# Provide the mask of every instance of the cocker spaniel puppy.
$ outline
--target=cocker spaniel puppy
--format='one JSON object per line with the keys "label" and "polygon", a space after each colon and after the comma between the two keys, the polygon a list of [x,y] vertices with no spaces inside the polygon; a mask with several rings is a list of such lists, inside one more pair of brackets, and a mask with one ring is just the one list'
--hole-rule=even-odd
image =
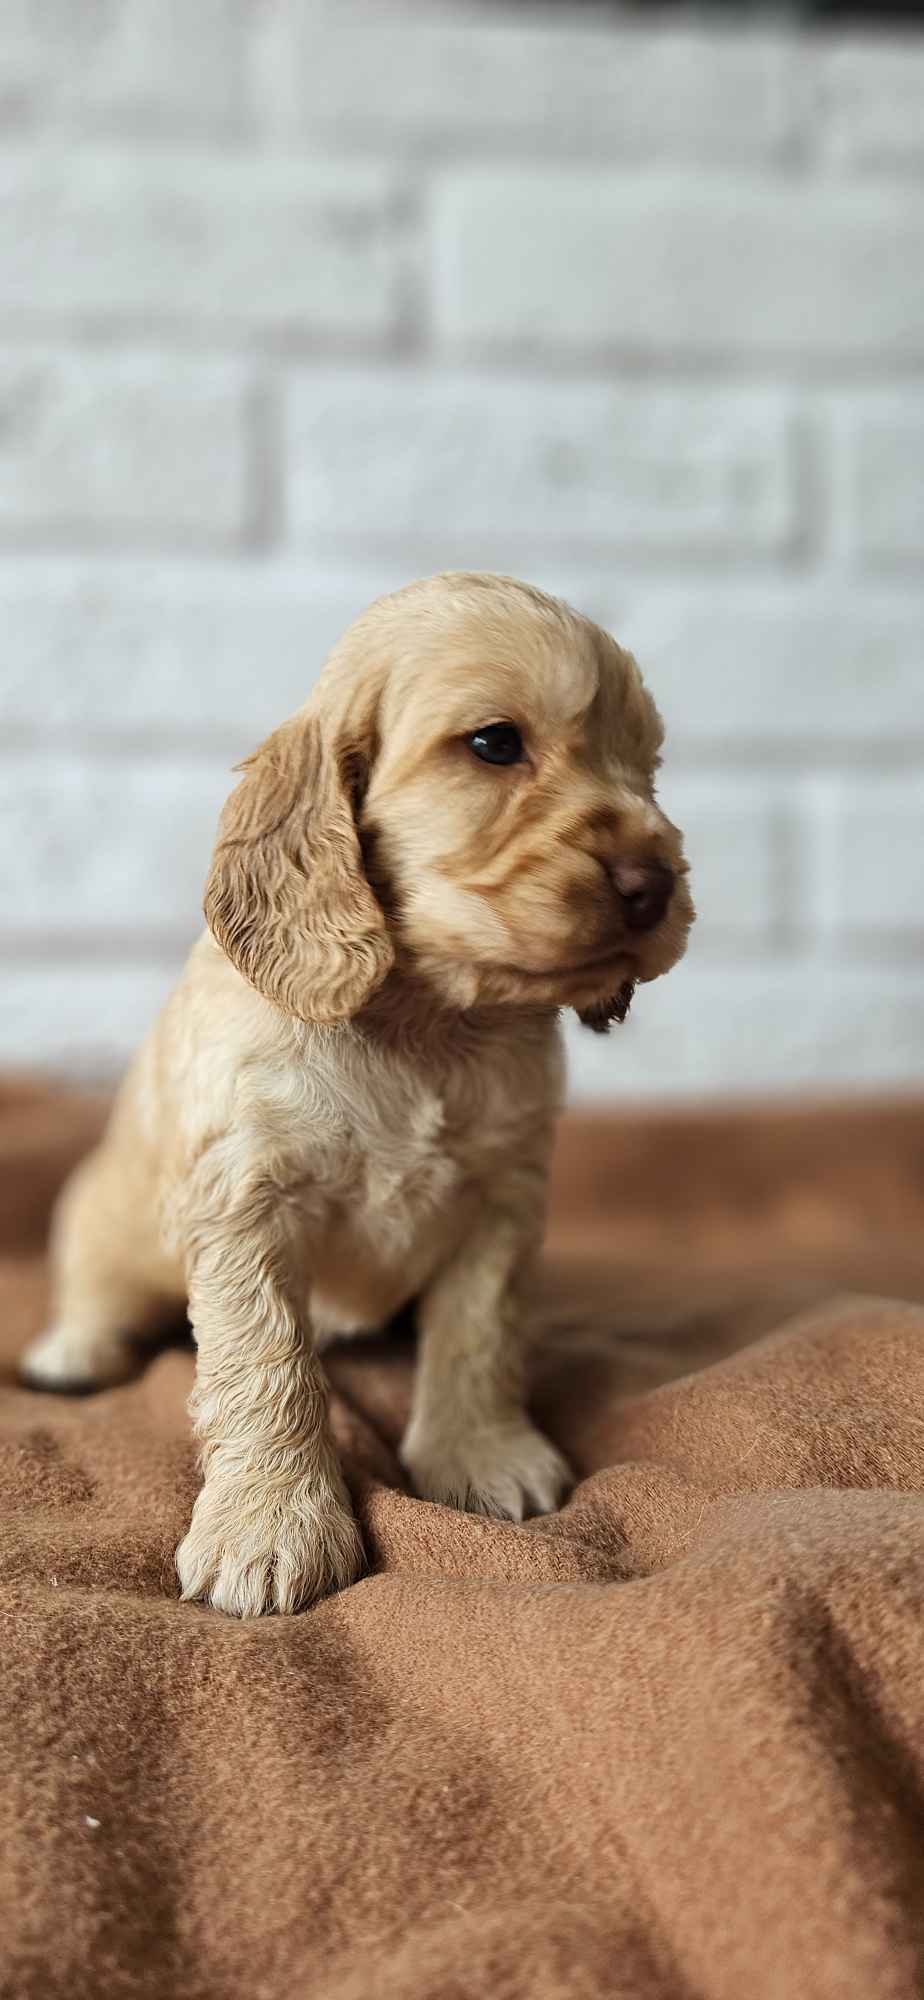
{"label": "cocker spaniel puppy", "polygon": [[198,1350],[192,1410],[205,1476],[177,1562],[182,1594],[238,1615],[293,1611],[358,1575],[361,1539],[329,1433],[320,1348],[334,1336],[383,1326],[405,1301],[417,1299],[420,1361],[402,1459],[420,1496],[515,1519],[556,1505],[568,1468],[526,1413],[521,1291],[542,1237],[548,1156],[561,1082],[558,1012],[569,1005],[595,1028],[623,1015],[635,984],[664,974],[682,954],[693,913],[679,835],[655,801],[662,724],[631,655],[565,604],[503,576],[447,574],[416,583],[372,605],[335,648],[308,702],[249,758],[222,815],[205,893],[206,930],[123,1086],[103,1142],[66,1185],[55,1220],[55,1323],[24,1355],[25,1378],[46,1389],[114,1384],[135,1368],[139,1342],[177,1302],[187,1301]]}

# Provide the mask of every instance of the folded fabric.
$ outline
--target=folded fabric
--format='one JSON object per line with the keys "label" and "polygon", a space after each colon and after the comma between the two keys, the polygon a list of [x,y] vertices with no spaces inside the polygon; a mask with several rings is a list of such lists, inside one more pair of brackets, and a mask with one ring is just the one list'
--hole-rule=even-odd
{"label": "folded fabric", "polygon": [[760,1277],[724,1243],[730,1219],[679,1216],[674,1261],[645,1267],[677,1153],[639,1143],[626,1223],[625,1124],[564,1135],[583,1168],[560,1172],[548,1278],[537,1299],[536,1412],[576,1467],[576,1488],[558,1515],[516,1526],[429,1506],[409,1494],[396,1459],[413,1365],[408,1335],[345,1347],[331,1356],[334,1424],[367,1544],[368,1577],[301,1617],[241,1623],[177,1601],[173,1559],[198,1484],[185,1410],[194,1361],[181,1346],[160,1352],[133,1385],[80,1401],[35,1395],[15,1385],[13,1357],[45,1309],[41,1241],[55,1184],[97,1128],[101,1107],[22,1086],[0,1102],[0,1352],[0,1993],[14,2000],[143,1995],[186,2000],[585,2000],[919,2000],[924,1987],[924,1311],[917,1305],[829,1293],[839,1268],[856,1282],[856,1242],[838,1259],[824,1200],[792,1229],[784,1185],[761,1185],[742,1226],[765,1239]]}

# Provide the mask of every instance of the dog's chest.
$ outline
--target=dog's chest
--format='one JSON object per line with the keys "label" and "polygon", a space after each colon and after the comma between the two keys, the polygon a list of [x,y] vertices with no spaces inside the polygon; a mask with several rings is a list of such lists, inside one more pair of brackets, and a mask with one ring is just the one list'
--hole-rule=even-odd
{"label": "dog's chest", "polygon": [[384,1094],[369,1108],[352,1162],[354,1213],[370,1229],[402,1237],[419,1222],[451,1200],[458,1187],[461,1166],[459,1136],[447,1114],[447,1104],[439,1090],[420,1087],[412,1093]]}
{"label": "dog's chest", "polygon": [[425,1285],[461,1244],[500,1169],[522,1143],[525,1104],[533,1093],[510,1090],[510,1062],[499,1055],[495,1059],[423,1074],[415,1067],[390,1066],[356,1097],[328,1160],[322,1254],[314,1273],[315,1319],[331,1332],[379,1325]]}
{"label": "dog's chest", "polygon": [[522,1110],[509,1098],[508,1079],[494,1073],[494,1065],[483,1063],[469,1071],[448,1068],[444,1074],[395,1076],[382,1080],[354,1137],[355,1203],[366,1227],[386,1239],[393,1234],[396,1241],[411,1240],[419,1229],[426,1228],[466,1195],[484,1186],[514,1149],[522,1122]]}
{"label": "dog's chest", "polygon": [[452,1144],[445,1105],[437,1094],[421,1093],[413,1109],[397,1124],[368,1119],[361,1151],[351,1146],[336,1185],[330,1187],[322,1231],[312,1250],[310,1280],[315,1331],[322,1336],[381,1327],[405,1302],[419,1292],[463,1236],[476,1199],[457,1145]]}
{"label": "dog's chest", "polygon": [[[439,1059],[421,1060],[412,1049],[386,1059],[377,1051],[343,1075],[330,1078],[329,1100],[334,1124],[321,1173],[334,1199],[347,1198],[353,1213],[376,1227],[407,1226],[445,1206],[462,1187],[484,1182],[511,1154],[546,1094],[531,1051],[489,1046],[463,1061],[451,1048]],[[315,1127],[311,1146],[314,1152],[318,1135]]]}

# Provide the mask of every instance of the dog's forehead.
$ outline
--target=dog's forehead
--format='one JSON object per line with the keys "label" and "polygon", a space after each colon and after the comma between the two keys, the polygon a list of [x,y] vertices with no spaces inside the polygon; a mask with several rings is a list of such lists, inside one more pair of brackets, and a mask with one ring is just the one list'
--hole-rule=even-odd
{"label": "dog's forehead", "polygon": [[422,703],[432,721],[461,727],[506,716],[548,731],[563,727],[586,714],[600,691],[601,662],[589,627],[547,625],[538,621],[470,617],[440,634],[429,634],[421,647],[408,646],[398,678],[401,702]]}

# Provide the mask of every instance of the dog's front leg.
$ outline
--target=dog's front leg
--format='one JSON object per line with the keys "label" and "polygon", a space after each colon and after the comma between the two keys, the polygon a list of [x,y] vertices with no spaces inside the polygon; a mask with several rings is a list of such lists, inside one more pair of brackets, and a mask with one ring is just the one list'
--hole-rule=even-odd
{"label": "dog's front leg", "polygon": [[525,1514],[551,1511],[569,1480],[568,1467],[557,1450],[531,1423],[525,1407],[525,1336],[522,1307],[523,1280],[533,1263],[542,1227],[545,1177],[521,1175],[488,1190],[478,1222],[455,1256],[426,1291],[418,1305],[419,1355],[412,1413],[401,1454],[418,1494],[465,1510],[522,1519]]}
{"label": "dog's front leg", "polygon": [[190,1314],[198,1347],[196,1384],[189,1407],[203,1448],[204,1483],[194,1507],[190,1528],[176,1555],[183,1598],[203,1598],[231,1615],[250,1616],[272,1611],[292,1612],[355,1578],[363,1562],[360,1536],[328,1428],[326,1384],[313,1347],[307,1312],[297,1307],[285,1231],[279,1223],[249,1215],[246,1228],[230,1221],[199,1231],[190,1276]]}

